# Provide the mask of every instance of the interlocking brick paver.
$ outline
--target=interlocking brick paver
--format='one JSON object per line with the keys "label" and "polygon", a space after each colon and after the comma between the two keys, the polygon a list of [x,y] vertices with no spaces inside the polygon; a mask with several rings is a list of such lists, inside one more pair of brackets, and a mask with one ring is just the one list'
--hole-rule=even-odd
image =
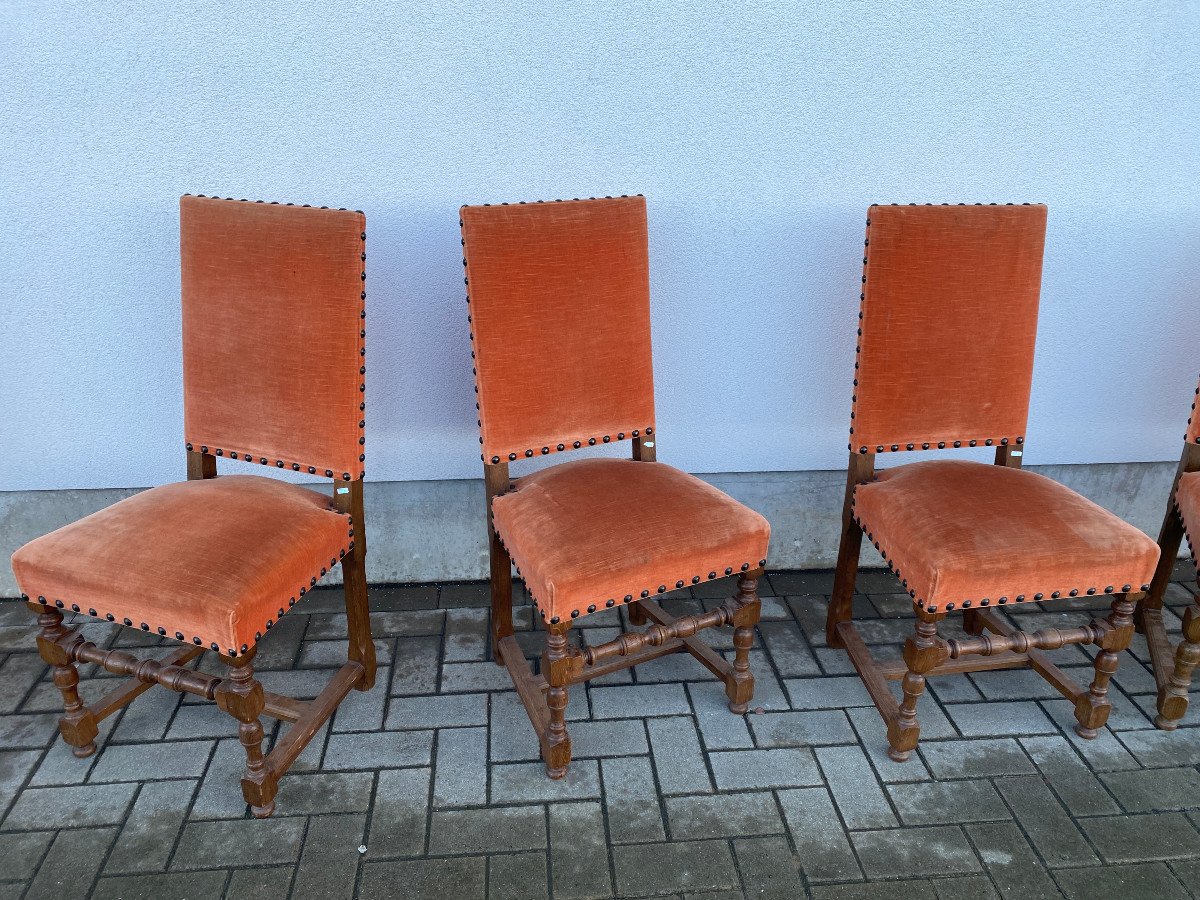
{"label": "interlocking brick paver", "polygon": [[1046,736],[1024,737],[1019,740],[1025,750],[1033,759],[1043,777],[1047,779],[1055,792],[1073,816],[1116,814],[1120,810],[1092,771],[1062,736]]}
{"label": "interlocking brick paver", "polygon": [[844,712],[840,710],[815,710],[766,713],[747,717],[757,745],[764,748],[829,745],[854,743],[856,738]]}
{"label": "interlocking brick paver", "polygon": [[756,716],[752,709],[750,715],[734,715],[728,708],[728,699],[724,691],[724,684],[710,678],[704,681],[691,683],[687,687],[705,748],[709,750],[749,748],[755,746],[746,721]]}
{"label": "interlocking brick paver", "polygon": [[143,785],[105,865],[106,874],[123,873],[161,872],[166,870],[168,859],[179,831],[183,824],[188,806],[197,786],[197,781],[155,781]]}
{"label": "interlocking brick paver", "polygon": [[487,803],[487,787],[488,765],[487,728],[442,729],[438,734],[437,760],[434,787],[434,803],[436,807],[449,806],[480,805]]}
{"label": "interlocking brick paver", "polygon": [[633,685],[597,688],[590,691],[593,717],[597,719],[684,715],[692,713],[683,684],[635,684]]}
{"label": "interlocking brick paver", "polygon": [[[446,610],[445,633],[445,641],[443,659],[447,662],[482,661],[486,656],[490,639],[488,635],[489,613],[487,609],[475,608],[458,608]],[[492,665],[499,671],[500,666]]]}
{"label": "interlocking brick paver", "polygon": [[858,676],[824,677],[789,679],[784,683],[792,708],[797,710],[836,709],[853,706],[870,706],[871,700]]}
{"label": "interlocking brick paver", "polygon": [[57,736],[57,714],[44,713],[40,714],[14,714],[0,717],[0,750],[34,748],[39,749],[46,746],[53,737]]}
{"label": "interlocking brick paver", "polygon": [[[862,884],[843,884],[814,886],[811,892],[813,900],[941,900],[934,887],[933,883],[926,879],[905,879],[907,880],[873,882]],[[978,895],[961,895],[976,900]],[[954,900],[962,900],[961,896],[954,896]]]}
{"label": "interlocking brick paver", "polygon": [[28,788],[22,792],[3,823],[3,830],[31,830],[112,825],[122,823],[138,785],[134,783],[113,783],[115,784]]}
{"label": "interlocking brick paver", "polygon": [[184,829],[171,864],[171,870],[205,869],[293,862],[298,858],[306,821],[303,817],[276,816],[268,819],[247,819],[189,822]]}
{"label": "interlocking brick paver", "polygon": [[426,636],[422,637],[401,638],[396,641],[390,692],[393,696],[400,695],[431,694],[435,692],[438,681],[441,646],[441,636]]}
{"label": "interlocking brick paver", "polygon": [[888,785],[888,791],[903,823],[909,825],[951,824],[969,822],[991,821],[1012,818],[1008,809],[987,779],[911,783]]}
{"label": "interlocking brick paver", "polygon": [[570,725],[569,732],[572,742],[572,753],[574,758],[621,756],[644,754],[650,750],[642,720],[608,720],[575,722]]}
{"label": "interlocking brick paver", "polygon": [[[1145,731],[1123,732],[1117,737],[1143,767],[1158,767],[1184,765],[1200,765],[1200,742],[1192,740],[1180,740],[1180,732],[1167,732],[1154,729]],[[1183,736],[1191,733],[1184,731]]]}
{"label": "interlocking brick paver", "polygon": [[739,838],[733,842],[735,855],[742,878],[745,895],[766,900],[791,900],[803,896],[804,889],[797,872],[797,861],[784,838],[780,837]]}
{"label": "interlocking brick paver", "polygon": [[759,625],[759,633],[780,675],[785,678],[816,676],[821,674],[818,664],[798,625],[792,622],[764,622]]}
{"label": "interlocking brick paver", "polygon": [[1102,774],[1101,779],[1125,811],[1131,813],[1193,809],[1200,808],[1200,773],[1191,767],[1183,768],[1136,770]]}
{"label": "interlocking brick paver", "polygon": [[553,803],[548,808],[551,880],[556,900],[587,900],[612,897],[612,880],[608,863],[603,814],[599,802]]}
{"label": "interlocking brick paver", "polygon": [[203,774],[214,745],[214,741],[196,741],[174,742],[167,741],[153,744],[109,745],[99,757],[89,777],[91,783],[177,778],[197,778]]}
{"label": "interlocking brick paver", "polygon": [[287,774],[279,783],[279,792],[276,799],[277,806],[292,815],[313,815],[365,811],[369,808],[374,780],[374,772],[320,772],[316,773]]}
{"label": "interlocking brick paver", "polygon": [[310,820],[300,861],[296,869],[291,900],[332,900],[352,897],[360,858],[358,847],[361,843],[367,818],[362,814],[315,816]]}
{"label": "interlocking brick paver", "polygon": [[390,669],[381,667],[377,672],[376,681],[371,690],[365,692],[353,690],[345,697],[337,710],[333,719],[332,730],[336,732],[371,731],[382,727],[391,674]]}
{"label": "interlocking brick paver", "polygon": [[875,778],[865,755],[859,746],[817,748],[816,755],[839,810],[848,829],[888,828],[899,825],[886,795]]}
{"label": "interlocking brick paver", "polygon": [[662,841],[666,839],[660,808],[657,800],[653,769],[647,757],[624,757],[601,760],[605,803],[612,841],[616,843]]}
{"label": "interlocking brick paver", "polygon": [[[227,895],[225,889],[227,874],[223,871],[206,871],[202,872],[189,872],[107,876],[100,879],[88,900],[161,900],[178,897],[194,900],[218,900],[225,896],[251,896],[258,900],[275,900],[275,896],[262,890],[255,893],[245,892],[239,884],[231,883]],[[292,872],[289,868],[285,873],[268,870],[250,870],[282,880],[285,890]]]}
{"label": "interlocking brick paver", "polygon": [[572,761],[565,776],[554,781],[546,776],[546,766],[542,762],[524,763],[496,764],[491,767],[491,803],[496,804],[547,802],[600,797],[599,770],[598,760],[581,759]]}
{"label": "interlocking brick paver", "polygon": [[647,720],[647,726],[660,790],[662,795],[711,792],[711,784],[704,760],[694,722],[690,717],[670,717]]}
{"label": "interlocking brick paver", "polygon": [[361,770],[423,766],[430,765],[434,731],[429,730],[417,731],[401,731],[334,734],[329,737],[325,747],[323,767],[328,770]]}
{"label": "interlocking brick paver", "polygon": [[932,871],[948,874],[981,871],[981,866],[964,833],[959,827],[939,826],[930,828],[851,832],[850,837],[867,877],[910,877],[927,874]]}
{"label": "interlocking brick paver", "polygon": [[117,834],[117,829],[110,827],[60,831],[54,840],[25,896],[34,900],[60,900],[67,897],[86,897],[103,862],[104,856]]}
{"label": "interlocking brick paver", "polygon": [[912,754],[906,762],[896,762],[887,755],[888,745],[885,726],[875,707],[865,708],[860,707],[844,710],[859,738],[860,747],[864,750],[882,781],[890,783],[899,782],[918,781],[928,779],[930,775],[918,753]]}
{"label": "interlocking brick paver", "polygon": [[421,729],[478,726],[487,725],[488,695],[480,693],[419,697],[394,697],[390,703],[385,727],[389,730],[396,729]]}
{"label": "interlocking brick paver", "polygon": [[618,897],[636,897],[683,891],[713,890],[740,887],[739,879],[727,841],[687,841],[659,844],[614,845],[612,852]]}
{"label": "interlocking brick paver", "polygon": [[1036,768],[1017,741],[1012,738],[985,738],[950,741],[921,741],[919,750],[933,776],[938,779],[945,779],[1010,775],[1035,774]]}
{"label": "interlocking brick paver", "polygon": [[1059,893],[1048,871],[1044,868],[1015,823],[1007,822],[996,822],[986,824],[968,825],[965,829],[1001,896],[1031,900],[1040,900],[1059,897]]}
{"label": "interlocking brick paver", "polygon": [[370,823],[370,851],[372,858],[391,856],[418,856],[424,852],[426,837],[426,813],[429,802],[431,770],[426,768],[383,771],[379,775]]}
{"label": "interlocking brick paver", "polygon": [[1054,725],[1037,704],[1029,701],[1005,702],[988,701],[974,704],[948,704],[945,712],[958,730],[966,737],[1024,735],[1056,732]]}
{"label": "interlocking brick paver", "polygon": [[1126,863],[1187,858],[1200,856],[1200,836],[1185,815],[1175,812],[1091,818],[1080,820],[1080,826],[1106,863]]}
{"label": "interlocking brick paver", "polygon": [[429,840],[429,854],[436,855],[471,853],[487,853],[546,848],[547,844],[546,818],[544,807],[536,805],[456,810],[436,810],[432,813]]}
{"label": "interlocking brick paver", "polygon": [[667,798],[664,802],[672,840],[692,840],[772,834],[784,831],[776,805],[774,795],[769,792],[748,792],[746,793],[688,796]]}
{"label": "interlocking brick paver", "polygon": [[28,880],[36,871],[41,858],[55,836],[53,832],[16,832],[14,833],[0,833],[0,878]]}
{"label": "interlocking brick paver", "polygon": [[1076,722],[1072,705],[1063,701],[1048,701],[1045,706],[1046,710],[1079,753],[1095,771],[1111,771],[1141,768],[1140,764],[1115,735],[1106,728],[1101,728],[1097,737],[1090,739],[1084,739],[1075,732]]}
{"label": "interlocking brick paver", "polygon": [[745,789],[812,786],[821,783],[821,776],[810,750],[797,748],[739,750],[709,753],[709,760],[718,790],[741,790]]}
{"label": "interlocking brick paver", "polygon": [[1076,826],[1040,776],[1018,776],[995,779],[994,784],[1049,867],[1063,866],[1095,865],[1096,857]]}
{"label": "interlocking brick paver", "polygon": [[799,850],[800,864],[804,874],[810,882],[861,879],[862,873],[827,789],[823,787],[778,791],[778,798],[795,845]]}
{"label": "interlocking brick paver", "polygon": [[547,870],[547,854],[543,852],[531,852],[489,856],[487,864],[489,900],[548,900],[549,894]]}
{"label": "interlocking brick paver", "polygon": [[453,898],[457,900],[485,900],[486,860],[482,855],[449,859],[430,859],[377,862],[367,862],[363,867],[359,897],[363,900],[409,900],[413,898]]}
{"label": "interlocking brick paver", "polygon": [[1190,895],[1164,863],[1144,863],[1101,868],[1057,870],[1054,875],[1063,894],[1070,900],[1090,900],[1097,897],[1151,898],[1155,900],[1186,900]]}

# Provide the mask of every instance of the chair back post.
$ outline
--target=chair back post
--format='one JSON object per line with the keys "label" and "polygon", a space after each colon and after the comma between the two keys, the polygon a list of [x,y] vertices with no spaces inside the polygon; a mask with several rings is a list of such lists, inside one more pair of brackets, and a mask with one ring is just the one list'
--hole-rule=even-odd
{"label": "chair back post", "polygon": [[833,590],[827,617],[826,639],[829,646],[839,648],[845,646],[837,625],[851,620],[852,603],[861,549],[862,531],[853,517],[852,511],[855,488],[860,484],[871,480],[874,476],[876,454],[870,451],[858,452],[851,450],[849,458],[842,516],[842,524]]}
{"label": "chair back post", "polygon": [[511,485],[508,462],[484,463],[486,514],[489,545],[489,562],[492,610],[491,625],[491,635],[493,659],[498,665],[504,665],[500,642],[505,638],[514,634],[512,618],[512,565],[510,557],[493,526],[492,500],[509,489]]}
{"label": "chair back post", "polygon": [[1022,468],[1024,444],[1018,445],[1009,444],[997,445],[995,451],[995,464],[1001,466],[1013,468]]}
{"label": "chair back post", "polygon": [[657,435],[653,435],[648,438],[643,436],[634,437],[632,440],[632,448],[631,455],[633,460],[637,461],[656,462],[656,439]]}
{"label": "chair back post", "polygon": [[342,560],[344,598],[347,617],[348,645],[348,658],[362,665],[363,671],[355,685],[357,689],[365,691],[373,688],[376,672],[376,653],[370,630],[368,586],[365,569],[366,541],[363,484],[362,478],[346,483],[334,482],[334,503],[339,512],[350,517],[352,525],[352,541],[350,549]]}
{"label": "chair back post", "polygon": [[1186,473],[1200,471],[1200,443],[1185,442],[1168,497],[1166,509],[1159,536],[1160,558],[1149,590],[1140,601],[1135,615],[1140,631],[1143,625],[1142,609],[1162,609],[1166,589],[1170,581],[1184,533],[1183,523],[1175,503],[1175,497],[1180,479]]}
{"label": "chair back post", "polygon": [[210,454],[192,450],[186,450],[187,466],[187,480],[201,480],[216,477],[216,457]]}

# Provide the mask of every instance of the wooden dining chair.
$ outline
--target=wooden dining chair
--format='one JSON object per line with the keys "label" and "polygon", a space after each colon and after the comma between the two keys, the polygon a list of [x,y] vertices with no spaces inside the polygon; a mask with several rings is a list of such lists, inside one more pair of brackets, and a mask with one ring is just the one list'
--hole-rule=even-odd
{"label": "wooden dining chair", "polygon": [[[1137,529],[1060,484],[1021,469],[1030,394],[1047,210],[1043,205],[872,205],[867,218],[848,470],[839,555],[827,621],[827,643],[846,650],[886,724],[891,759],[905,761],[919,742],[917,706],[928,676],[1030,666],[1075,704],[1076,732],[1094,738],[1109,716],[1108,684],[1133,634],[1134,601],[1147,589],[1158,557],[1157,545]],[[876,661],[852,623],[851,607],[864,532],[914,601],[917,623],[898,664]],[[1078,628],[1020,631],[1002,614],[1005,605],[1112,594],[1111,614]],[[1088,689],[1075,683],[1043,652],[1070,644],[1096,644],[1095,675]],[[928,460],[875,470],[879,454],[956,448],[993,448],[994,466],[970,460]],[[937,624],[953,611],[962,612],[966,639],[939,637]],[[886,681],[902,681],[902,699],[895,698]]]}
{"label": "wooden dining chair", "polygon": [[1193,594],[1193,603],[1184,611],[1181,641],[1174,647],[1166,632],[1162,616],[1164,597],[1176,562],[1181,542],[1186,537],[1193,562],[1200,564],[1194,537],[1200,534],[1200,415],[1197,411],[1200,395],[1198,386],[1179,464],[1168,500],[1159,538],[1160,558],[1148,592],[1138,604],[1135,615],[1137,629],[1146,635],[1158,692],[1155,725],[1162,730],[1174,730],[1187,711],[1193,671],[1200,662],[1200,595]]}
{"label": "wooden dining chair", "polygon": [[[370,690],[375,678],[375,656],[368,620],[363,509],[365,330],[365,220],[362,212],[185,196],[180,200],[184,407],[188,481],[152,488],[24,545],[11,558],[16,579],[41,628],[36,642],[65,701],[59,730],[79,758],[95,753],[98,724],[155,684],[213,700],[236,720],[247,760],[241,788],[256,817],[272,814],[278,781],[351,689]],[[305,703],[264,691],[251,668],[258,642],[326,573],[341,563],[349,630],[348,660],[313,701]],[[86,619],[63,625],[64,610],[138,629],[181,644],[161,661],[95,645],[79,627]],[[281,471],[321,477],[333,484],[331,495],[263,475],[216,475],[219,457]],[[79,662],[131,677],[88,706],[77,691]],[[264,756],[261,714],[292,723]],[[222,675],[206,674],[187,665],[209,649],[228,667]]]}
{"label": "wooden dining chair", "polygon": [[[766,561],[769,527],[765,519],[699,479],[657,461],[651,351],[646,202],[639,196],[461,208],[461,221],[490,547],[493,651],[495,662],[507,667],[537,735],[550,778],[562,778],[572,755],[564,718],[569,686],[671,653],[687,651],[724,683],[731,711],[743,714],[754,690],[748,659],[760,606],[755,587]],[[514,560],[548,635],[539,674],[532,673],[514,634],[512,620],[512,564]],[[658,594],[733,575],[739,578],[733,598],[711,612],[674,618],[654,601]],[[630,623],[651,627],[581,651],[568,641],[568,630],[584,615],[628,605]],[[510,463],[630,440],[633,459],[589,458],[562,463],[510,480]],[[702,628],[733,626],[734,658],[730,663],[696,635]]]}

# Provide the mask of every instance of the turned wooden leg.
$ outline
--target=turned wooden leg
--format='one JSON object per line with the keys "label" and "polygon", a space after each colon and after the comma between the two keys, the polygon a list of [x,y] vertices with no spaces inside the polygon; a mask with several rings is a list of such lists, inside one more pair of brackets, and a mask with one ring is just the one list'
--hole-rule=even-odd
{"label": "turned wooden leg", "polygon": [[728,603],[733,619],[734,633],[733,640],[735,653],[732,676],[726,681],[726,692],[729,699],[728,708],[735,714],[744,714],[753,695],[755,680],[750,671],[749,654],[754,638],[754,629],[760,618],[761,604],[756,592],[758,576],[762,574],[761,568],[739,575],[737,593]]}
{"label": "turned wooden leg", "polygon": [[1100,630],[1100,638],[1095,642],[1101,649],[1094,661],[1095,674],[1089,690],[1077,698],[1075,711],[1077,721],[1075,732],[1085,739],[1095,738],[1108,719],[1111,711],[1111,702],[1107,696],[1109,683],[1113,674],[1117,671],[1120,653],[1128,648],[1134,633],[1133,613],[1134,603],[1128,594],[1117,594],[1113,600],[1112,611],[1106,619],[1093,624]]}
{"label": "turned wooden leg", "polygon": [[947,615],[943,612],[929,612],[918,609],[918,619],[913,634],[906,639],[903,656],[908,669],[902,681],[903,695],[895,721],[888,722],[889,758],[900,763],[908,760],[919,740],[920,728],[916,714],[917,704],[926,687],[925,673],[948,659],[949,653],[946,641],[937,635],[937,623]]}
{"label": "turned wooden leg", "polygon": [[511,557],[494,528],[492,513],[492,500],[510,488],[508,463],[485,465],[486,514],[489,540],[491,615],[491,646],[493,661],[501,667],[505,666],[499,642],[514,634],[512,610],[512,597],[513,585]]}
{"label": "turned wooden leg", "polygon": [[580,662],[578,652],[569,648],[567,634],[570,628],[570,624],[560,623],[548,626],[549,632],[542,662],[542,672],[549,685],[546,694],[546,700],[549,711],[548,725],[542,737],[542,755],[549,778],[557,780],[564,777],[571,758],[571,741],[565,725],[565,713],[568,703],[568,685],[572,673]]}
{"label": "turned wooden leg", "polygon": [[630,624],[636,626],[643,626],[647,624],[648,618],[639,600],[635,601],[627,606],[628,615]]}
{"label": "turned wooden leg", "polygon": [[29,607],[37,614],[40,631],[37,640],[40,656],[45,662],[53,667],[53,681],[63,697],[64,715],[59,721],[60,732],[65,742],[73,747],[73,754],[80,758],[88,757],[96,751],[95,739],[98,734],[98,724],[94,714],[82,701],[77,690],[79,675],[68,647],[63,646],[63,640],[73,632],[62,624],[63,615],[57,608],[30,602]]}
{"label": "turned wooden leg", "polygon": [[264,733],[259,717],[264,707],[264,692],[260,682],[254,678],[252,665],[253,651],[246,655],[235,658],[221,657],[229,667],[229,677],[222,679],[215,691],[215,700],[219,707],[239,721],[239,739],[245,750],[247,766],[241,781],[243,794],[255,818],[269,817],[275,809],[274,799],[277,789],[277,780],[267,767],[262,748]]}
{"label": "turned wooden leg", "polygon": [[1158,713],[1154,725],[1163,730],[1174,730],[1186,712],[1189,702],[1189,691],[1193,671],[1200,662],[1200,595],[1193,598],[1193,604],[1185,611],[1182,626],[1183,635],[1175,653],[1174,668],[1167,685],[1158,692]]}
{"label": "turned wooden leg", "polygon": [[826,634],[826,644],[832,648],[844,648],[844,643],[837,629],[839,623],[852,621],[852,606],[862,542],[863,532],[856,522],[847,516],[844,520],[834,580],[832,596],[827,611]]}
{"label": "turned wooden leg", "polygon": [[369,691],[374,686],[377,666],[375,646],[371,635],[368,593],[364,555],[355,545],[342,560],[349,643],[348,658],[363,665],[363,673],[354,687],[361,691]]}

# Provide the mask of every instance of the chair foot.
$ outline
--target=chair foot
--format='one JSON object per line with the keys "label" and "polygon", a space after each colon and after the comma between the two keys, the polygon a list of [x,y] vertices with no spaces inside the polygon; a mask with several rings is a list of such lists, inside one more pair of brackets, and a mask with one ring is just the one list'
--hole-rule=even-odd
{"label": "chair foot", "polygon": [[889,746],[887,753],[888,757],[893,761],[899,763],[907,762],[911,758],[912,750],[900,750]]}
{"label": "chair foot", "polygon": [[546,769],[547,776],[552,780],[560,780],[565,777],[567,770],[567,766],[566,765],[555,767],[547,764]]}
{"label": "chair foot", "polygon": [[1099,734],[1099,729],[1088,727],[1078,723],[1073,727],[1077,735],[1084,739],[1089,740],[1095,739]]}
{"label": "chair foot", "polygon": [[1111,679],[1117,670],[1121,653],[1127,649],[1134,633],[1133,614],[1136,606],[1127,594],[1116,594],[1112,602],[1112,611],[1105,619],[1093,623],[1100,635],[1096,643],[1101,649],[1093,661],[1094,677],[1088,690],[1077,697],[1075,706],[1076,732],[1082,739],[1094,739],[1107,722],[1113,705],[1107,696]]}
{"label": "chair foot", "polygon": [[736,715],[744,715],[748,710],[748,702],[736,703],[731,700],[728,704],[728,708],[730,712]]}
{"label": "chair foot", "polygon": [[74,756],[81,759],[86,758],[92,755],[96,752],[97,748],[96,743],[92,742],[84,746],[71,748]]}
{"label": "chair foot", "polygon": [[251,806],[251,813],[254,818],[262,819],[270,817],[274,813],[276,805],[274,799],[265,806]]}
{"label": "chair foot", "polygon": [[1171,719],[1159,714],[1154,718],[1154,724],[1157,729],[1164,731],[1175,731],[1178,727],[1178,719]]}

